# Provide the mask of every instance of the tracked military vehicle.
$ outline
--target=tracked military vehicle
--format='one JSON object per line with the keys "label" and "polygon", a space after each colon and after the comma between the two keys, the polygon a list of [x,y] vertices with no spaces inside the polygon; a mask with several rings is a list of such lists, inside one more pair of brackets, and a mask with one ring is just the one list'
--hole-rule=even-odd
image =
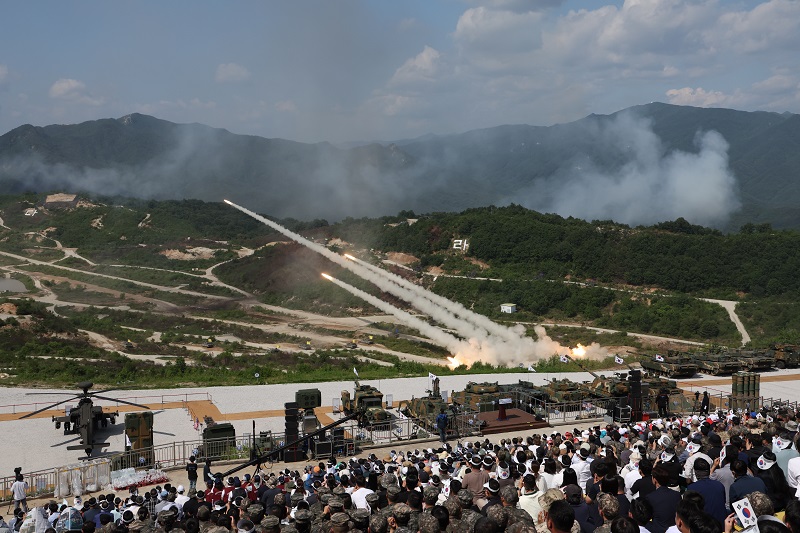
{"label": "tracked military vehicle", "polygon": [[730,353],[723,353],[707,352],[702,354],[696,355],[696,360],[699,366],[701,372],[708,373],[713,375],[728,374],[740,371],[743,367],[742,362]]}
{"label": "tracked military vehicle", "polygon": [[795,368],[800,366],[800,346],[796,345],[780,343],[770,345],[770,350],[775,360],[775,366],[780,369],[787,368]]}
{"label": "tracked military vehicle", "polygon": [[674,351],[669,351],[664,355],[656,355],[653,359],[645,358],[640,362],[643,369],[655,375],[659,375],[673,378],[694,376],[700,367],[688,354]]}
{"label": "tracked military vehicle", "polygon": [[741,361],[743,370],[751,372],[754,371],[760,371],[769,370],[775,366],[776,358],[770,353],[764,351],[746,350],[748,351],[741,350],[743,351],[734,352],[730,354],[733,358],[737,358]]}
{"label": "tracked military vehicle", "polygon": [[544,388],[550,398],[550,402],[573,402],[580,401],[589,395],[589,390],[586,385],[577,383],[566,379],[555,379],[549,382]]}
{"label": "tracked military vehicle", "polygon": [[508,393],[502,390],[497,382],[482,382],[484,383],[469,382],[463,391],[454,392],[452,395],[452,402],[479,412],[492,411],[497,409],[497,401],[502,398],[508,397]]}
{"label": "tracked military vehicle", "polygon": [[[436,418],[440,413],[443,408],[448,415],[448,435],[452,435],[458,438],[458,430],[453,415],[461,411],[466,406],[461,406],[454,404],[449,404],[445,401],[442,398],[439,386],[439,378],[434,378],[432,389],[427,391],[427,396],[404,401],[401,402],[398,409],[402,415],[410,418],[417,419],[420,426],[431,433],[435,433],[438,431],[436,427]],[[478,422],[478,427],[486,423],[482,422]]]}
{"label": "tracked military vehicle", "polygon": [[383,408],[383,393],[373,386],[369,385],[361,385],[358,380],[355,380],[355,389],[352,397],[348,390],[343,390],[341,394],[341,399],[342,407],[346,415],[360,410],[364,410],[364,418],[360,422],[370,426],[379,426],[388,425],[392,417],[390,413]]}

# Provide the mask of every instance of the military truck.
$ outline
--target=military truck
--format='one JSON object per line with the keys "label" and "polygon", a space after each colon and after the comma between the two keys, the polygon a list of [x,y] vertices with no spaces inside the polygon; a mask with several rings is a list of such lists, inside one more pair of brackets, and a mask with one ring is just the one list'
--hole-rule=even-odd
{"label": "military truck", "polygon": [[776,343],[769,346],[775,360],[775,366],[780,369],[787,368],[795,368],[800,366],[800,346],[791,344]]}
{"label": "military truck", "polygon": [[686,353],[674,351],[668,351],[665,355],[657,354],[653,359],[647,358],[642,359],[641,364],[643,369],[653,374],[672,378],[685,377],[693,377],[698,370],[699,365]]}
{"label": "military truck", "polygon": [[369,385],[361,385],[358,380],[355,380],[355,389],[352,397],[348,390],[342,390],[341,397],[342,408],[347,415],[351,414],[355,411],[360,410],[364,410],[364,416],[361,421],[364,425],[373,426],[377,426],[388,425],[392,417],[390,413],[383,408],[383,393],[373,386]]}
{"label": "military truck", "polygon": [[747,350],[740,351],[729,354],[732,357],[737,358],[741,361],[743,370],[750,372],[768,370],[774,367],[777,359],[772,354],[765,351]]}

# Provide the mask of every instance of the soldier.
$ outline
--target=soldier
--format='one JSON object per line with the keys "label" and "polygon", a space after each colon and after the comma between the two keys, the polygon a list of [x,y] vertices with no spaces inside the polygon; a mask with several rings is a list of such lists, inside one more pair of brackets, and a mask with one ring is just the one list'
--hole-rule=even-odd
{"label": "soldier", "polygon": [[429,512],[424,512],[419,518],[419,533],[441,533],[441,531],[438,520]]}
{"label": "soldier", "polygon": [[349,514],[353,523],[354,529],[362,532],[363,533],[367,533],[369,525],[369,521],[370,513],[365,509],[353,509]]}
{"label": "soldier", "polygon": [[458,492],[457,498],[461,506],[461,531],[466,532],[471,532],[473,529],[476,522],[482,515],[473,508],[472,502],[474,497],[472,492],[467,489],[463,489]]}
{"label": "soldier", "polygon": [[371,515],[369,521],[369,529],[370,533],[388,533],[388,522],[386,518],[382,515]]}
{"label": "soldier", "polygon": [[349,517],[346,513],[341,512],[331,515],[331,533],[347,533],[350,529],[350,521]]}
{"label": "soldier", "polygon": [[507,526],[513,525],[519,522],[525,522],[526,524],[533,525],[534,521],[530,514],[525,510],[517,508],[519,497],[517,489],[512,486],[502,487],[500,492],[502,508],[507,517]]}
{"label": "soldier", "polygon": [[432,485],[428,485],[423,492],[423,513],[429,513],[432,508],[437,504],[439,496],[441,491],[438,487]]}
{"label": "soldier", "polygon": [[312,521],[313,515],[310,510],[302,509],[298,509],[295,513],[294,519],[295,521],[295,527],[299,533],[311,533]]}
{"label": "soldier", "polygon": [[176,527],[177,517],[176,509],[170,508],[171,509],[164,510],[158,513],[157,520],[157,526],[154,533],[168,533],[173,530],[180,530],[180,527]]}
{"label": "soldier", "polygon": [[261,525],[264,529],[264,533],[281,533],[280,524],[280,519],[276,516],[272,515],[268,515],[262,520]]}
{"label": "soldier", "polygon": [[411,509],[407,504],[400,503],[393,506],[392,516],[389,520],[389,527],[396,533],[414,533],[418,530],[409,528],[409,523],[411,516]]}
{"label": "soldier", "polygon": [[448,511],[449,521],[446,531],[448,533],[454,533],[459,530],[461,523],[461,506],[456,498],[449,498],[443,503],[443,507]]}
{"label": "soldier", "polygon": [[398,499],[401,492],[401,488],[397,485],[391,485],[386,492],[388,505],[381,511],[381,515],[388,520],[392,516],[393,510],[393,506],[398,503],[399,503]]}

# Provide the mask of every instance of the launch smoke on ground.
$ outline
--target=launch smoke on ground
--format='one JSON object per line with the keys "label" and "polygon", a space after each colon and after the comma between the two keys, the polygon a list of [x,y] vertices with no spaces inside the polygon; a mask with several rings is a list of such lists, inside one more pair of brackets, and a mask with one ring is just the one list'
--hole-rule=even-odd
{"label": "launch smoke on ground", "polygon": [[[527,337],[523,327],[507,328],[469,310],[457,303],[453,302],[381,269],[350,257],[349,259],[331,251],[274,222],[228,200],[223,200],[229,205],[258,220],[300,244],[318,253],[383,290],[400,298],[438,322],[455,331],[464,341],[378,298],[327,275],[326,278],[385,312],[393,315],[407,325],[416,329],[436,343],[454,352],[455,364],[469,365],[478,361],[503,366],[526,364],[558,354],[575,354],[572,350],[551,339],[542,327],[534,328],[538,339]],[[589,356],[597,357],[607,355],[596,343],[586,349]]]}

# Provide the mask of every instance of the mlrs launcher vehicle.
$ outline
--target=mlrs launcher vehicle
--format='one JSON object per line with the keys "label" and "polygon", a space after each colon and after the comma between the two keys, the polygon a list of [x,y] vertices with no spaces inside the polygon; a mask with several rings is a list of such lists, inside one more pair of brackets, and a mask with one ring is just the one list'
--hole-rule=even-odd
{"label": "mlrs launcher vehicle", "polygon": [[496,403],[500,398],[508,397],[508,393],[503,392],[497,382],[485,382],[481,383],[473,382],[469,382],[463,391],[452,392],[452,402],[480,412],[497,410]]}
{"label": "mlrs launcher vehicle", "polygon": [[372,427],[387,424],[391,421],[391,414],[383,408],[383,393],[373,386],[369,385],[361,385],[358,380],[355,380],[355,389],[352,398],[349,391],[343,390],[341,394],[342,406],[344,411],[347,415],[360,410],[364,412],[363,423]]}

